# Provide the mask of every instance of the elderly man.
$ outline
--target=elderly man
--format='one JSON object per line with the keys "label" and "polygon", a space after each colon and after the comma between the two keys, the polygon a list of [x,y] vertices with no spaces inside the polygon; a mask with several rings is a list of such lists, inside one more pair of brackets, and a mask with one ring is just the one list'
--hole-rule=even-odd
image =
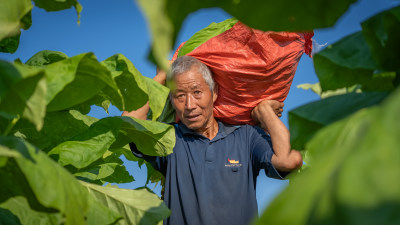
{"label": "elderly man", "polygon": [[[141,154],[132,143],[132,151],[136,156],[144,158],[165,175],[165,202],[173,213],[163,224],[203,224],[207,225],[240,224],[248,224],[257,214],[256,189],[256,179],[260,170],[264,169],[269,177],[280,179],[287,173],[301,166],[303,161],[298,151],[291,150],[289,140],[289,132],[278,116],[282,111],[283,104],[273,100],[263,101],[252,111],[252,117],[268,132],[269,136],[260,128],[247,125],[236,126],[223,124],[215,119],[213,115],[213,104],[218,97],[217,89],[208,67],[193,57],[183,56],[173,63],[167,77],[167,85],[171,87],[170,99],[181,123],[175,124],[176,142],[173,153],[166,157],[151,157]],[[148,105],[136,111],[122,114],[144,119],[148,109]],[[166,75],[161,73],[154,78],[162,84]]]}

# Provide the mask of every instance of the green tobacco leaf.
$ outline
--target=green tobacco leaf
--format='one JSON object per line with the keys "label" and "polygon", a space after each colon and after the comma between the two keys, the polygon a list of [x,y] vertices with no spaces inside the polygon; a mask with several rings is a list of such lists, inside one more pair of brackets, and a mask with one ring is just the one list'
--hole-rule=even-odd
{"label": "green tobacco leaf", "polygon": [[8,62],[2,61],[0,63],[0,71],[2,72],[2,76],[1,80],[4,81],[5,91],[0,91],[0,112],[4,115],[9,115],[10,118],[17,116],[24,118],[35,124],[35,128],[39,131],[42,127],[46,111],[46,102],[45,97],[47,92],[46,79],[42,70],[32,68],[28,68],[18,64],[14,64],[14,69]]}
{"label": "green tobacco leaf", "polygon": [[359,85],[355,85],[351,87],[347,88],[342,88],[335,90],[330,90],[323,92],[322,92],[321,88],[320,83],[310,84],[307,83],[296,86],[296,87],[305,90],[310,90],[317,94],[321,97],[321,99],[333,96],[346,94],[349,93],[361,93],[361,86]]}
{"label": "green tobacco leaf", "polygon": [[62,143],[57,146],[51,150],[48,154],[50,155],[57,155],[57,162],[64,166],[68,165],[72,165],[78,169],[83,168],[88,166],[103,156],[104,153],[108,150],[111,145],[116,139],[118,135],[120,123],[121,123],[119,119],[113,118],[105,118],[96,122],[89,127],[89,129],[74,137],[70,140]]}
{"label": "green tobacco leaf", "polygon": [[45,67],[48,84],[48,94],[46,99],[48,103],[48,111],[55,111],[67,109],[84,102],[94,97],[107,85],[116,89],[117,89],[115,82],[112,79],[108,70],[98,62],[95,56],[91,53],[86,53],[53,63]]}
{"label": "green tobacco leaf", "polygon": [[370,50],[363,36],[362,32],[357,32],[344,38],[338,42],[326,48],[317,54],[314,55],[314,65],[316,73],[319,79],[322,91],[333,90],[341,88],[350,87],[358,84],[362,85],[362,90],[367,91],[377,91],[390,90],[394,89],[393,82],[395,78],[395,74],[383,74],[375,71],[379,69],[378,68],[372,57]]}
{"label": "green tobacco leaf", "polygon": [[97,185],[90,184],[82,182],[83,185],[86,186],[91,195],[97,199],[97,201],[103,204],[111,210],[118,212],[124,217],[118,224],[156,224],[169,216],[170,212],[163,202],[156,195],[151,193],[145,189],[139,190],[132,190],[109,187],[104,187]]}
{"label": "green tobacco leaf", "polygon": [[[122,152],[118,151],[106,151],[102,158],[93,163],[89,166],[85,168],[79,169],[77,172],[73,173],[78,179],[91,183],[100,184],[104,184],[105,182],[116,183],[128,183],[134,181],[133,177],[129,173],[123,165],[122,166],[123,162],[120,158]],[[132,153],[129,154],[132,155]]]}
{"label": "green tobacco leaf", "polygon": [[186,42],[182,47],[179,52],[178,57],[188,54],[196,48],[210,39],[222,33],[231,28],[236,24],[238,20],[234,18],[231,18],[219,23],[211,23],[210,25],[203,29],[197,32],[188,40]]}
{"label": "green tobacco leaf", "polygon": [[145,164],[147,169],[147,174],[146,185],[150,183],[154,183],[158,184],[164,177],[160,172],[155,169],[154,168],[150,163],[146,162]]}
{"label": "green tobacco leaf", "polygon": [[[16,196],[24,196],[29,203],[31,210],[27,211],[34,221],[37,212],[43,212],[50,216],[59,211],[63,215],[62,222],[66,224],[111,224],[116,222],[120,217],[117,213],[110,210],[97,202],[91,197],[83,186],[66,170],[48,157],[45,153],[37,149],[30,144],[15,137],[0,137],[0,158],[8,157],[10,152],[17,153],[17,156],[14,154],[5,167],[0,168],[0,180],[4,181],[0,187],[0,203]],[[31,218],[24,215],[29,224],[32,223]],[[20,211],[14,211],[8,207],[13,213],[19,215]],[[18,210],[23,210],[19,207]],[[100,218],[102,222],[99,223]]]}
{"label": "green tobacco leaf", "polygon": [[64,111],[47,113],[42,130],[38,131],[27,121],[21,120],[16,124],[11,132],[13,135],[24,139],[28,141],[44,151],[47,152],[56,146],[62,143],[87,130],[94,122],[99,121],[96,118],[85,115],[83,115],[77,111],[73,110],[68,111]]}
{"label": "green tobacco leaf", "polygon": [[25,16],[30,15],[29,11],[30,12],[33,6],[30,0],[17,0],[13,1],[1,1],[0,14],[0,40],[2,40],[6,37],[9,37],[20,34],[20,28],[29,28],[29,20],[27,20]]}
{"label": "green tobacco leaf", "polygon": [[345,0],[335,1],[331,0],[322,2],[317,0],[299,1],[292,0],[276,1],[251,0],[245,1],[230,1],[226,0],[216,1],[211,0],[197,1],[188,1],[184,2],[177,0],[139,0],[138,3],[144,11],[149,22],[153,40],[153,45],[152,54],[159,67],[167,70],[167,57],[172,48],[183,21],[189,14],[202,8],[219,7],[223,9],[237,19],[254,28],[264,30],[289,31],[298,31],[311,30],[316,28],[329,27],[333,25],[336,21],[348,8],[348,7],[357,0]]}
{"label": "green tobacco leaf", "polygon": [[[16,138],[8,137],[0,137],[1,152],[12,151],[17,151],[20,155],[7,163],[7,166],[0,169],[1,180],[7,182],[2,182],[0,199],[7,199],[12,196],[21,195],[26,197],[32,208],[40,209],[44,210],[43,207],[50,208],[47,210],[55,209],[65,214],[66,220],[66,224],[84,224],[84,218],[88,208],[87,201],[88,197],[81,185],[63,168],[61,167],[42,152],[36,149],[31,145]],[[15,177],[7,181],[8,176]],[[40,203],[39,207],[36,202]]]}
{"label": "green tobacco leaf", "polygon": [[[18,29],[18,32],[12,36],[8,37],[5,38],[0,41],[0,52],[11,53],[15,53],[18,48],[20,39],[20,32]],[[32,24],[31,11],[30,11],[27,13],[21,18],[20,23],[21,28],[26,30],[30,28],[31,24]]]}
{"label": "green tobacco leaf", "polygon": [[381,13],[373,17],[362,23],[363,33],[368,44],[369,44],[373,57],[378,64],[381,69],[388,71],[395,71],[400,72],[400,57],[398,53],[398,49],[400,49],[400,7],[396,7]]}
{"label": "green tobacco leaf", "polygon": [[118,54],[109,58],[102,62],[107,68],[110,71],[113,78],[118,87],[118,91],[122,97],[120,98],[115,97],[115,91],[111,91],[109,87],[103,90],[104,93],[109,96],[111,103],[121,110],[124,111],[130,111],[135,110],[143,106],[148,100],[151,109],[154,113],[153,116],[153,120],[157,119],[161,114],[169,92],[169,89],[163,86],[149,78],[142,76],[138,70],[134,66],[126,57],[120,54]]}
{"label": "green tobacco leaf", "polygon": [[0,203],[0,224],[11,225],[25,225],[48,224],[61,224],[63,221],[62,215],[59,213],[48,213],[37,211],[31,209],[28,202],[25,197],[20,196],[19,196],[8,199],[6,202]]}
{"label": "green tobacco leaf", "polygon": [[25,64],[32,66],[43,66],[57,62],[67,58],[69,57],[65,54],[61,52],[57,51],[44,50],[39,52],[34,55],[29,59],[27,61]]}
{"label": "green tobacco leaf", "polygon": [[35,6],[46,10],[47,11],[58,11],[68,9],[74,6],[78,16],[78,23],[79,25],[80,14],[82,10],[82,7],[77,0],[61,0],[63,1],[57,0],[32,0],[35,2]]}
{"label": "green tobacco leaf", "polygon": [[151,118],[153,121],[157,120],[158,122],[158,119],[162,114],[166,104],[168,98],[169,90],[168,88],[160,84],[152,79],[145,77],[146,83],[147,83],[149,98],[149,104],[151,111],[152,109],[152,114]]}
{"label": "green tobacco leaf", "polygon": [[291,144],[293,149],[304,149],[304,145],[310,140],[318,130],[355,112],[363,108],[378,104],[387,96],[387,93],[373,92],[365,92],[363,93],[352,93],[330,97],[299,107],[289,112],[289,123],[291,135]]}
{"label": "green tobacco leaf", "polygon": [[157,121],[166,123],[171,124],[169,123],[174,123],[176,120],[176,115],[175,110],[172,105],[170,99],[171,98],[167,98],[167,100],[165,104],[164,108],[160,116],[157,120]]}
{"label": "green tobacco leaf", "polygon": [[55,158],[62,166],[71,165],[78,169],[87,167],[102,157],[109,148],[119,148],[124,146],[131,142],[135,142],[139,150],[148,155],[156,155],[165,156],[171,153],[175,143],[175,136],[173,127],[169,125],[157,122],[143,120],[127,117],[108,117],[100,120],[92,124],[89,129],[74,137],[70,140],[62,143],[52,149],[48,154]]}
{"label": "green tobacco leaf", "polygon": [[291,183],[272,203],[263,214],[258,224],[288,224],[292,225],[305,224],[400,224],[400,217],[398,213],[400,206],[400,180],[394,178],[400,177],[400,141],[399,137],[400,131],[400,89],[398,89],[380,106],[361,110],[349,117],[339,121],[319,131],[311,141],[307,144],[307,148],[312,156],[309,169],[292,178]]}
{"label": "green tobacco leaf", "polygon": [[0,52],[11,53],[15,53],[18,48],[20,39],[20,34],[18,34],[11,37],[7,37],[0,41]]}
{"label": "green tobacco leaf", "polygon": [[126,145],[131,142],[134,142],[139,150],[143,153],[147,155],[154,156],[166,156],[172,153],[173,148],[175,145],[175,134],[174,127],[170,125],[158,122],[151,121],[145,120],[141,120],[131,117],[116,117],[121,120],[120,133],[118,139],[111,149],[118,149]]}

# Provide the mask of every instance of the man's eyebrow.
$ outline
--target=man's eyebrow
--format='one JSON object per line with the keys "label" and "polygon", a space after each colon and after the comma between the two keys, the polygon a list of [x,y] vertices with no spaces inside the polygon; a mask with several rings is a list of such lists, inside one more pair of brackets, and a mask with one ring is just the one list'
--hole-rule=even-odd
{"label": "man's eyebrow", "polygon": [[191,87],[192,91],[194,89],[198,89],[202,87],[201,85],[197,84],[196,84]]}

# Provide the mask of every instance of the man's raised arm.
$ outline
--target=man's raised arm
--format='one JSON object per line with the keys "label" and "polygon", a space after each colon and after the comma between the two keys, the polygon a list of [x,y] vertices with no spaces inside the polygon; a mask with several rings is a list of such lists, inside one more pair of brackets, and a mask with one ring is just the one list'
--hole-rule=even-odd
{"label": "man's raised arm", "polygon": [[283,105],[284,104],[274,100],[264,100],[258,105],[254,108],[252,112],[252,116],[255,122],[259,123],[264,130],[269,133],[271,138],[274,154],[271,160],[273,165],[278,171],[285,172],[289,172],[296,169],[300,168],[302,165],[302,157],[299,151],[291,150],[290,141],[290,135],[289,131],[286,127],[278,117],[278,116],[282,111]]}

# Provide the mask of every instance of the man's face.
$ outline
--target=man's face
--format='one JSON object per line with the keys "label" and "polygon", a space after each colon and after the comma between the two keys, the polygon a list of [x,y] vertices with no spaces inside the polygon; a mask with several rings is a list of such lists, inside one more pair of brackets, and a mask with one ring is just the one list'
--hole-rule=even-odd
{"label": "man's face", "polygon": [[212,93],[208,85],[199,71],[197,66],[193,66],[189,71],[175,76],[175,87],[172,91],[172,103],[181,122],[194,131],[199,131],[208,127],[213,122],[213,104],[217,97],[216,93]]}

